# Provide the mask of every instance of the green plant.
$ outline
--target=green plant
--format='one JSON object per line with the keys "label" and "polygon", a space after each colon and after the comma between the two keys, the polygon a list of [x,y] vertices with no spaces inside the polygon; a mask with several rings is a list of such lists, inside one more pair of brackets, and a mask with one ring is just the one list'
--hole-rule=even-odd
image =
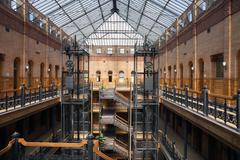
{"label": "green plant", "polygon": [[102,133],[100,133],[100,135],[95,138],[101,143],[103,143],[106,139]]}

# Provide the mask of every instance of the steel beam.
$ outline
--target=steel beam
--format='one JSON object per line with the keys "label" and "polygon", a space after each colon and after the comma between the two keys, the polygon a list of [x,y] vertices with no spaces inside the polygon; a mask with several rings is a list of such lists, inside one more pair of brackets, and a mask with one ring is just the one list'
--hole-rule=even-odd
{"label": "steel beam", "polygon": [[[129,7],[129,8],[139,13],[140,14],[142,14],[144,16],[157,23],[165,28],[167,28],[169,27],[155,20],[151,17],[147,15],[142,12],[141,12],[134,8],[130,6]],[[120,3],[126,6],[129,6],[127,4],[121,1],[117,1]]]}
{"label": "steel beam", "polygon": [[[100,18],[95,21],[91,23],[93,24],[103,19],[101,18]],[[92,24],[89,24],[84,27],[80,29],[82,30],[90,26]],[[70,37],[71,36],[77,33],[79,31],[74,31],[76,32],[70,33]],[[109,14],[104,17],[107,17],[113,13],[109,13]],[[98,29],[100,27],[98,26],[96,29]],[[104,22],[103,21],[103,23],[104,23]],[[100,24],[100,26],[101,26],[101,25]]]}
{"label": "steel beam", "polygon": [[98,0],[98,4],[101,12],[101,14],[103,21],[105,21],[104,14],[103,16],[103,12],[100,2],[100,0]]}
{"label": "steel beam", "polygon": [[[84,16],[85,16],[85,15],[90,13],[95,10],[99,8],[99,6],[97,6],[92,9],[86,12],[86,14],[85,13],[80,15],[77,17],[73,19],[72,20],[72,21],[66,23],[60,26],[61,28],[69,24],[73,21],[75,21]],[[101,6],[103,6],[111,1],[112,0],[109,0],[105,2],[100,5]]]}
{"label": "steel beam", "polygon": [[92,22],[88,15],[81,2],[81,0],[78,0],[78,1],[81,6],[89,21],[91,26],[92,26],[93,30],[95,31],[96,30],[95,27],[94,27]]}
{"label": "steel beam", "polygon": [[162,14],[166,8],[168,4],[170,1],[171,0],[168,0],[162,10],[158,16],[156,20],[152,26],[149,31],[147,35],[148,36],[154,27],[156,23],[156,21],[158,21]]}
{"label": "steel beam", "polygon": [[128,22],[129,11],[130,1],[131,0],[128,0],[127,11],[126,23],[127,22]]}
{"label": "steel beam", "polygon": [[53,10],[46,14],[48,16],[49,16],[54,13],[58,11],[60,9],[68,6],[74,3],[75,1],[76,3],[76,0],[72,0],[67,3],[58,8]]}
{"label": "steel beam", "polygon": [[142,12],[140,16],[138,24],[136,29],[137,31],[141,22],[144,11],[145,11],[146,5],[148,1],[149,0],[146,0],[144,4]]}
{"label": "steel beam", "polygon": [[57,0],[55,0],[55,1],[62,10],[73,23],[77,28],[79,32],[80,31],[84,37],[86,37],[84,33],[83,33],[79,27],[72,19],[67,13],[65,10],[66,9],[63,9],[59,3],[58,4]]}

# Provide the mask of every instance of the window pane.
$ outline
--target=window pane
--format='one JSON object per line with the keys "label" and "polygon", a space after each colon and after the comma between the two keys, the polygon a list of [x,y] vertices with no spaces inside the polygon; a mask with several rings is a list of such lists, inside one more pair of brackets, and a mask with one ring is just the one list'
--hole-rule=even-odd
{"label": "window pane", "polygon": [[124,49],[122,47],[120,50],[120,54],[124,54]]}
{"label": "window pane", "polygon": [[97,48],[97,51],[96,49],[97,54],[100,54],[101,52],[101,48]]}
{"label": "window pane", "polygon": [[107,52],[108,54],[112,54],[113,52],[112,48],[108,48]]}
{"label": "window pane", "polygon": [[224,62],[222,61],[217,61],[216,64],[216,78],[224,78],[224,68],[222,63]]}
{"label": "window pane", "polygon": [[130,53],[133,54],[134,54],[134,48],[131,48]]}

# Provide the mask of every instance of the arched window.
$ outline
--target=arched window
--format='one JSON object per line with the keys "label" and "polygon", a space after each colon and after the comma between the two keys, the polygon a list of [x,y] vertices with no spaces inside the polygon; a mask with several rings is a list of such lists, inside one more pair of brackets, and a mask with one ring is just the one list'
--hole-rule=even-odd
{"label": "arched window", "polygon": [[131,82],[134,83],[134,71],[131,71]]}
{"label": "arched window", "polygon": [[45,66],[44,63],[41,63],[40,66],[40,83],[43,87],[44,83],[44,70]]}
{"label": "arched window", "polygon": [[[2,76],[3,71],[3,67],[4,57],[5,55],[0,53],[0,75]],[[7,87],[3,84],[3,80],[1,77],[0,79],[0,89],[4,89],[2,88]],[[1,84],[2,84],[2,85],[1,86]]]}
{"label": "arched window", "polygon": [[14,76],[13,80],[14,78],[13,82],[13,86],[15,90],[16,89],[19,87],[20,83],[19,81],[20,77],[20,57],[19,59],[18,57],[14,59],[14,63],[13,70],[14,68],[13,74],[14,72],[13,78]]}
{"label": "arched window", "polygon": [[59,71],[59,65],[55,65],[55,80],[58,81]]}
{"label": "arched window", "polygon": [[113,72],[112,71],[108,71],[108,81],[111,82],[112,82],[112,76]]}
{"label": "arched window", "polygon": [[183,87],[183,64],[180,64],[180,87]]}
{"label": "arched window", "polygon": [[199,89],[200,91],[203,87],[204,83],[204,63],[203,59],[199,59]]}
{"label": "arched window", "polygon": [[164,85],[166,82],[166,70],[164,66],[164,75],[163,77],[164,81]]}
{"label": "arched window", "polygon": [[101,81],[101,72],[100,71],[96,71],[96,81],[99,82]]}
{"label": "arched window", "polygon": [[169,80],[169,86],[171,86],[171,81],[172,77],[171,73],[172,71],[171,70],[171,66],[168,66],[168,74],[169,78],[168,76]]}
{"label": "arched window", "polygon": [[119,73],[119,82],[123,82],[125,77],[124,73],[125,72],[121,71]]}
{"label": "arched window", "polygon": [[237,56],[237,60],[238,64],[237,64],[238,78],[238,88],[240,88],[240,51],[239,49]]}

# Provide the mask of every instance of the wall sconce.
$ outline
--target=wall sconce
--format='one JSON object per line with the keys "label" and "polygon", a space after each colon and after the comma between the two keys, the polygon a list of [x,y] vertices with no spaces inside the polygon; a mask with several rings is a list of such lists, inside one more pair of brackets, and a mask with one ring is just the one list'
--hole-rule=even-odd
{"label": "wall sconce", "polygon": [[192,65],[191,70],[194,71],[194,67]]}
{"label": "wall sconce", "polygon": [[26,72],[29,71],[29,65],[27,65],[26,64],[25,69]]}
{"label": "wall sconce", "polygon": [[227,69],[227,65],[226,61],[223,61],[222,64],[225,70]]}
{"label": "wall sconce", "polygon": [[177,73],[177,71],[178,70],[174,69],[174,72]]}
{"label": "wall sconce", "polygon": [[52,71],[50,70],[52,69],[48,68],[48,72]]}

